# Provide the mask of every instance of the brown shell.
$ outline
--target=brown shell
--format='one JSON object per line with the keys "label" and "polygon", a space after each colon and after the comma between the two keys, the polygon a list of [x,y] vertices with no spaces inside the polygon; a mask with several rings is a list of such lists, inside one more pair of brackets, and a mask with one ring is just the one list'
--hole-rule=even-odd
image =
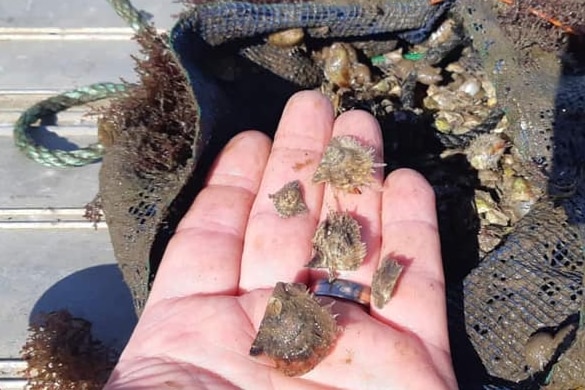
{"label": "brown shell", "polygon": [[319,226],[313,238],[313,242],[314,256],[307,266],[313,268],[328,268],[333,279],[337,270],[357,270],[362,263],[366,255],[366,245],[362,241],[359,223],[346,212],[337,212],[331,211],[326,218]]}
{"label": "brown shell", "polygon": [[303,199],[300,183],[297,179],[286,184],[274,194],[269,194],[269,198],[272,199],[274,205],[280,217],[287,218],[298,215],[307,211],[307,207]]}
{"label": "brown shell", "polygon": [[403,265],[400,264],[395,260],[391,258],[385,258],[381,265],[374,274],[372,284],[372,296],[374,304],[378,309],[382,309],[389,301],[391,297],[397,281],[403,269]]}
{"label": "brown shell", "polygon": [[267,41],[271,44],[275,46],[283,48],[287,48],[297,46],[303,43],[304,37],[304,32],[302,28],[293,28],[273,33],[269,35]]}
{"label": "brown shell", "polygon": [[376,168],[385,165],[374,162],[374,148],[363,146],[358,140],[351,136],[341,136],[332,138],[313,177],[313,183],[319,183],[326,182],[331,184],[332,187],[350,193],[354,193],[359,192],[360,187],[370,185],[373,180],[372,176]]}
{"label": "brown shell", "polygon": [[358,88],[367,84],[371,83],[371,72],[368,66],[359,62],[356,49],[350,43],[336,42],[330,46],[323,49],[320,56],[323,62],[323,70],[325,78],[334,85],[341,88],[349,88],[351,87]]}
{"label": "brown shell", "polygon": [[314,368],[331,350],[338,335],[338,328],[334,317],[328,307],[322,307],[314,297],[308,293],[305,285],[297,283],[288,283],[278,282],[270,298],[257,335],[249,352],[252,357],[264,354],[274,361],[277,369],[288,376],[296,376],[304,374]]}

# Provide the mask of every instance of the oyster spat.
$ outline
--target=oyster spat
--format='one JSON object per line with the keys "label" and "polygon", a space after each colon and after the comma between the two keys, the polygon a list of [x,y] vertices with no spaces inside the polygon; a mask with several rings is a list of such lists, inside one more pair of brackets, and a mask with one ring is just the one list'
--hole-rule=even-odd
{"label": "oyster spat", "polygon": [[307,265],[309,268],[327,268],[329,271],[330,279],[334,279],[338,270],[356,270],[363,262],[367,252],[365,243],[362,240],[359,223],[347,212],[341,212],[331,211],[323,222],[318,226],[312,241],[314,252],[314,256]]}
{"label": "oyster spat", "polygon": [[403,269],[403,265],[399,264],[395,259],[388,257],[382,261],[381,265],[374,274],[372,284],[372,296],[374,304],[378,309],[381,309],[389,302],[395,287],[397,281]]}
{"label": "oyster spat", "polygon": [[373,174],[376,168],[385,166],[385,163],[375,163],[375,151],[373,147],[363,146],[354,136],[339,136],[331,139],[319,164],[313,176],[312,181],[316,183],[328,182],[333,188],[350,193],[360,193],[360,187],[369,186],[373,181]]}
{"label": "oyster spat", "polygon": [[269,194],[269,198],[272,200],[276,210],[280,217],[287,218],[303,213],[307,212],[307,207],[304,201],[299,179],[286,184],[274,194]]}
{"label": "oyster spat", "polygon": [[288,283],[278,282],[270,298],[257,335],[248,353],[252,356],[264,354],[273,360],[278,370],[288,376],[296,376],[301,375],[311,370],[326,357],[333,347],[339,333],[337,323],[328,306],[321,306],[314,296],[308,292],[305,285],[298,283]]}

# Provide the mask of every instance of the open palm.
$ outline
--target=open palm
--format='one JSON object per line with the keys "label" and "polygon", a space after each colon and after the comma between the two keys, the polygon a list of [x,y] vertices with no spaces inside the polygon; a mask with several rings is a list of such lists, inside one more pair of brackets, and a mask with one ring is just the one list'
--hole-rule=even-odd
{"label": "open palm", "polygon": [[[457,387],[452,368],[447,333],[444,285],[433,191],[423,177],[410,170],[395,171],[384,182],[382,171],[374,175],[375,183],[360,194],[344,194],[333,191],[327,186],[312,184],[311,177],[331,136],[352,135],[376,149],[378,161],[382,161],[382,136],[377,122],[371,115],[360,111],[345,113],[335,120],[330,103],[317,92],[301,92],[292,97],[285,109],[273,145],[265,135],[251,131],[240,134],[227,145],[215,163],[207,183],[180,224],[166,251],[144,312],[105,389],[326,389],[444,389]],[[360,270],[342,272],[339,277],[368,285],[382,257],[391,254],[405,266],[391,301],[382,309],[371,308],[368,313],[355,303],[335,302],[332,309],[342,330],[331,353],[311,371],[299,377],[287,377],[275,369],[269,358],[249,356],[249,350],[257,332],[273,287],[279,281],[309,283],[325,274],[304,267],[311,257],[311,239],[319,222],[330,210],[349,211],[360,223],[368,253]],[[289,219],[280,218],[268,196],[293,179],[301,182],[308,212]]]}

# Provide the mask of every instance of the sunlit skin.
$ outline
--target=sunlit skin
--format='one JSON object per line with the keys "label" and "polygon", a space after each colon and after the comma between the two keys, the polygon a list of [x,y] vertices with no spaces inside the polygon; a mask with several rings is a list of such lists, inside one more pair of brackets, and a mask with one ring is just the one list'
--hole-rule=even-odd
{"label": "sunlit skin", "polygon": [[[331,389],[456,389],[448,341],[444,283],[433,191],[424,178],[412,170],[397,170],[384,179],[381,168],[374,173],[375,185],[362,188],[362,194],[340,194],[321,184],[312,184],[311,177],[331,136],[352,135],[376,149],[376,161],[383,161],[382,137],[377,120],[363,111],[346,112],[335,120],[331,104],[318,92],[301,92],[292,97],[285,108],[273,143],[263,134],[253,131],[244,132],[233,138],[218,157],[203,189],[180,224],[166,251],[143,314],[105,389]],[[381,309],[366,310],[354,303],[335,302],[333,306],[341,331],[332,352],[311,371],[299,377],[288,377],[279,372],[266,356],[252,357],[249,353],[273,287],[279,281],[309,283],[326,275],[325,270],[311,270],[305,267],[312,254],[311,239],[319,223],[331,209],[349,211],[359,219],[368,254],[358,271],[342,271],[340,277],[368,285],[379,262],[390,253],[405,261],[405,266],[389,303]],[[288,219],[279,217],[269,196],[288,182],[298,179],[301,183],[308,211]]]}

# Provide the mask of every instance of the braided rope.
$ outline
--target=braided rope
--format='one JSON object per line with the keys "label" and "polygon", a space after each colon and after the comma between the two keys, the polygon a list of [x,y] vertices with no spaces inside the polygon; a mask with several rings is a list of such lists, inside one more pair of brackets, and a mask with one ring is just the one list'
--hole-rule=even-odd
{"label": "braided rope", "polygon": [[150,26],[144,12],[142,12],[136,8],[131,4],[130,0],[107,0],[108,2],[119,16],[128,23],[130,27],[136,31],[140,31],[149,27]]}
{"label": "braided rope", "polygon": [[[99,142],[73,151],[68,151],[57,149],[49,149],[36,143],[27,130],[36,122],[47,115],[53,115],[70,108],[103,99],[113,97],[127,89],[127,85],[111,83],[98,83],[65,92],[59,95],[41,101],[28,108],[19,118],[15,124],[13,132],[16,146],[28,157],[44,166],[53,167],[79,167],[95,162],[103,157],[104,147]],[[127,22],[136,32],[149,27],[145,14],[134,7],[129,0],[107,0],[119,16]]]}
{"label": "braided rope", "polygon": [[128,88],[125,84],[105,83],[99,83],[68,91],[56,96],[41,101],[28,108],[19,118],[15,124],[13,132],[15,144],[24,154],[33,160],[45,166],[52,167],[62,167],[83,166],[94,162],[100,159],[104,150],[103,146],[97,143],[72,151],[67,151],[56,149],[49,149],[36,143],[27,130],[36,122],[42,118],[63,111],[72,107],[115,96]]}

